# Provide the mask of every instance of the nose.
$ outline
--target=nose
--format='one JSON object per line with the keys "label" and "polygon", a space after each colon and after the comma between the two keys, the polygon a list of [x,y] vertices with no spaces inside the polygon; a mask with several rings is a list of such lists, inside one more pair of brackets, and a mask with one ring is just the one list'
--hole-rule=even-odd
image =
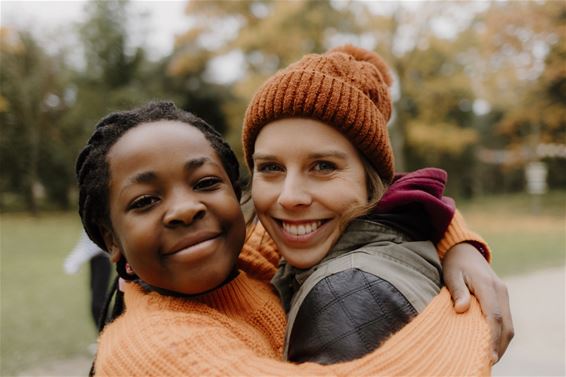
{"label": "nose", "polygon": [[293,209],[299,207],[304,207],[309,206],[312,202],[312,197],[309,191],[307,183],[296,174],[290,174],[288,172],[283,183],[278,199],[278,204],[279,204],[286,209]]}
{"label": "nose", "polygon": [[170,198],[168,207],[163,219],[165,226],[170,227],[185,226],[193,223],[204,217],[206,213],[206,206],[204,203],[193,196],[183,192],[184,193],[176,193]]}

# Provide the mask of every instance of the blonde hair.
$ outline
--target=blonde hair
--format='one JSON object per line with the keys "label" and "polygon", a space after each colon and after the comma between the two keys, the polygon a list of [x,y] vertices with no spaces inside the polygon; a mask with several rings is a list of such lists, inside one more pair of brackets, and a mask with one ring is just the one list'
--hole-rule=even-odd
{"label": "blonde hair", "polygon": [[360,152],[360,156],[365,173],[367,196],[368,194],[368,203],[352,208],[344,215],[341,227],[341,232],[345,229],[353,219],[369,214],[381,199],[387,190],[387,186],[383,181],[376,170],[368,160]]}

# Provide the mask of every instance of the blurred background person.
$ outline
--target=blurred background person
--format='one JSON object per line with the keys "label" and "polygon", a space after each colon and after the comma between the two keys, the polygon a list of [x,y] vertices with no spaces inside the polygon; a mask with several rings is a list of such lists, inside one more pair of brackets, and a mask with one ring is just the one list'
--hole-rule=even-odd
{"label": "blurred background person", "polygon": [[70,275],[78,273],[82,265],[88,262],[89,268],[90,310],[93,322],[96,328],[97,327],[107,294],[111,275],[111,263],[106,253],[90,240],[84,231],[82,231],[79,240],[65,259],[63,267],[65,272]]}

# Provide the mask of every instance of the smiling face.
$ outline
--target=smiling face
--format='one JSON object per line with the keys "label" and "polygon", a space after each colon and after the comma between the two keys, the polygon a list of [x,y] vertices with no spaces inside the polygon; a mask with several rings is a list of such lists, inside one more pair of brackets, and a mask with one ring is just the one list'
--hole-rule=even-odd
{"label": "smiling face", "polygon": [[318,263],[329,251],[339,238],[352,210],[368,204],[365,169],[359,154],[352,144],[337,130],[319,121],[296,118],[291,118],[272,122],[262,128],[256,140],[253,158],[254,164],[252,187],[252,197],[258,217],[277,245],[279,251],[289,264],[299,268],[309,268]]}
{"label": "smiling face", "polygon": [[165,120],[138,125],[126,132],[111,148],[107,157],[110,174],[109,190],[111,230],[105,233],[105,241],[112,253],[121,253],[139,277],[152,286],[187,294],[201,293],[220,285],[233,270],[245,237],[245,224],[239,203],[220,159],[208,141],[198,129],[181,122]]}

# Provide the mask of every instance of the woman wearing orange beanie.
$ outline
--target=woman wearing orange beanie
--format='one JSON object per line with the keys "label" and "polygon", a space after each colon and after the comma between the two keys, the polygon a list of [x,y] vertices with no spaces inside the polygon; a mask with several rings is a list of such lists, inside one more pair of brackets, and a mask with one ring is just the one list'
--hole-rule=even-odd
{"label": "woman wearing orange beanie", "polygon": [[[343,46],[322,54],[310,54],[272,76],[256,93],[247,109],[242,135],[245,159],[252,173],[252,197],[258,218],[271,236],[284,259],[274,280],[289,316],[285,353],[290,360],[332,363],[358,357],[376,347],[425,308],[440,289],[440,263],[432,245],[413,242],[432,239],[437,242],[440,258],[457,243],[467,241],[486,254],[486,249],[474,234],[461,234],[460,240],[441,239],[452,220],[458,223],[459,217],[442,196],[446,175],[436,169],[425,169],[401,178],[385,193],[394,176],[393,159],[387,128],[392,109],[390,93],[391,77],[386,65],[377,54],[352,46]],[[506,291],[501,292],[507,322],[498,352],[503,352],[512,334]],[[398,204],[406,203],[401,212],[385,214],[389,202]],[[428,223],[432,218],[433,231],[427,231]],[[456,258],[459,252],[450,251],[448,256]],[[469,257],[479,259],[479,253],[471,253]]]}

